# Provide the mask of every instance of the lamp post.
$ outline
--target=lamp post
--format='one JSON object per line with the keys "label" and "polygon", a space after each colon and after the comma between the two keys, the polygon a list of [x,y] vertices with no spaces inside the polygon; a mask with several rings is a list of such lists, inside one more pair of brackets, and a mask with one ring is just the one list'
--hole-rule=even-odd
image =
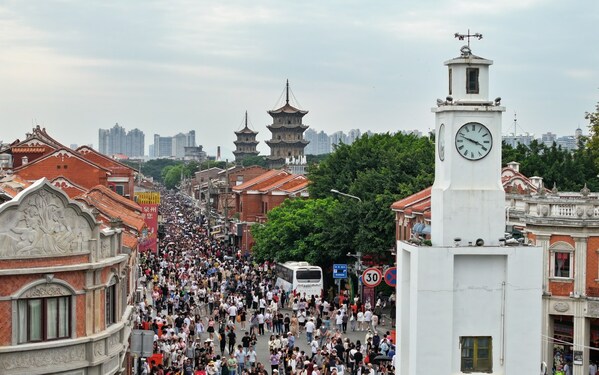
{"label": "lamp post", "polygon": [[341,192],[336,189],[331,189],[330,192],[343,196],[355,199],[361,202],[362,202],[361,198],[360,198],[356,196]]}
{"label": "lamp post", "polygon": [[[360,277],[361,277],[362,269],[362,263],[361,259],[363,254],[359,251],[357,251],[356,254],[347,253],[346,256],[356,258],[355,267],[354,265],[356,275],[359,281]],[[362,301],[363,293],[363,285],[359,282],[358,281],[358,294],[360,301]]]}
{"label": "lamp post", "polygon": [[[362,263],[361,261],[362,253],[358,251],[356,254],[347,253],[347,255],[356,258],[357,260],[355,268],[356,268],[356,275],[359,279],[361,275],[362,269]],[[331,189],[330,192],[335,194],[354,199],[362,203],[362,199],[360,197],[342,192],[336,189]],[[358,289],[358,294],[361,302],[363,297],[363,286],[359,282]]]}

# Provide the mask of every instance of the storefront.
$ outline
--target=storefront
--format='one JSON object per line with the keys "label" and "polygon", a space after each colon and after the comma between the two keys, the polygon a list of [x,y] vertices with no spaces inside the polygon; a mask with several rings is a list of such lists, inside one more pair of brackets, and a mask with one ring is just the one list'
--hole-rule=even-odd
{"label": "storefront", "polygon": [[553,328],[554,326],[553,335],[553,368],[557,371],[562,370],[566,362],[571,362],[573,355],[573,336],[574,328],[572,316],[552,315],[550,317],[553,321]]}

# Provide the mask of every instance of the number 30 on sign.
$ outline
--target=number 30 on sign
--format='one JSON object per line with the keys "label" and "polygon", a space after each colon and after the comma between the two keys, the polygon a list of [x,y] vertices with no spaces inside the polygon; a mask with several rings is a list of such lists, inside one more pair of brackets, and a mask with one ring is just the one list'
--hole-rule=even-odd
{"label": "number 30 on sign", "polygon": [[369,268],[364,271],[362,275],[362,280],[363,284],[367,287],[374,287],[378,286],[381,282],[383,277],[382,272],[377,268],[372,267],[374,268]]}

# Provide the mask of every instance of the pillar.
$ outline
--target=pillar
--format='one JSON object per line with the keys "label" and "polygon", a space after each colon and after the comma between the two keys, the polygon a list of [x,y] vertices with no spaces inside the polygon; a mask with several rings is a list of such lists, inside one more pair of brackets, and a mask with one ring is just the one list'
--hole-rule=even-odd
{"label": "pillar", "polygon": [[574,299],[574,340],[573,351],[583,351],[583,365],[573,365],[573,375],[588,375],[589,359],[590,327],[590,321],[585,317],[586,303],[586,288],[586,261],[587,237],[574,237],[575,243],[574,266],[574,294],[581,297]]}
{"label": "pillar", "polygon": [[[536,235],[536,245],[542,247],[543,251],[543,271],[542,275],[543,303],[542,311],[543,315],[542,320],[542,334],[546,337],[553,337],[553,321],[550,317],[549,313],[550,303],[549,287],[548,283],[549,277],[549,266],[550,258],[549,253],[550,239],[550,235]],[[550,366],[553,362],[553,343],[549,340],[543,340],[541,347],[542,348],[541,359]]]}

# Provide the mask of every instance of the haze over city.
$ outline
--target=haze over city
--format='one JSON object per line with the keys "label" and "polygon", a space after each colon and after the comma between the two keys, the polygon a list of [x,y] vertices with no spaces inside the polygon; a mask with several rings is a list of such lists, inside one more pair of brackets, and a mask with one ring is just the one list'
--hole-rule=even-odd
{"label": "haze over city", "polygon": [[355,130],[382,132],[415,129],[426,133],[434,127],[434,118],[430,111],[437,99],[447,96],[445,60],[458,56],[464,42],[453,38],[453,33],[481,32],[484,39],[471,41],[472,53],[492,60],[491,97],[501,96],[507,109],[503,119],[503,134],[513,131],[513,113],[518,113],[519,132],[572,134],[578,126],[588,133],[584,112],[593,111],[599,96],[599,53],[594,46],[598,45],[599,2],[588,0],[571,3],[556,0],[500,1],[409,2],[399,1],[360,2],[356,1],[253,2],[161,1],[106,2],[102,1],[8,1],[0,5],[0,66],[0,120],[3,125],[0,140],[10,142],[23,136],[35,123],[47,128],[52,135],[66,144],[98,144],[98,128],[111,128],[116,122],[127,129],[139,128],[146,134],[146,148],[156,133],[166,136],[195,129],[198,143],[210,154],[215,154],[217,145],[223,149],[223,158],[232,158],[234,131],[241,127],[246,109],[253,129],[259,132],[261,154],[269,153],[264,141],[271,137],[265,126],[272,122],[266,111],[277,106],[287,78],[299,106],[309,112],[303,121],[313,129],[328,132]]}

